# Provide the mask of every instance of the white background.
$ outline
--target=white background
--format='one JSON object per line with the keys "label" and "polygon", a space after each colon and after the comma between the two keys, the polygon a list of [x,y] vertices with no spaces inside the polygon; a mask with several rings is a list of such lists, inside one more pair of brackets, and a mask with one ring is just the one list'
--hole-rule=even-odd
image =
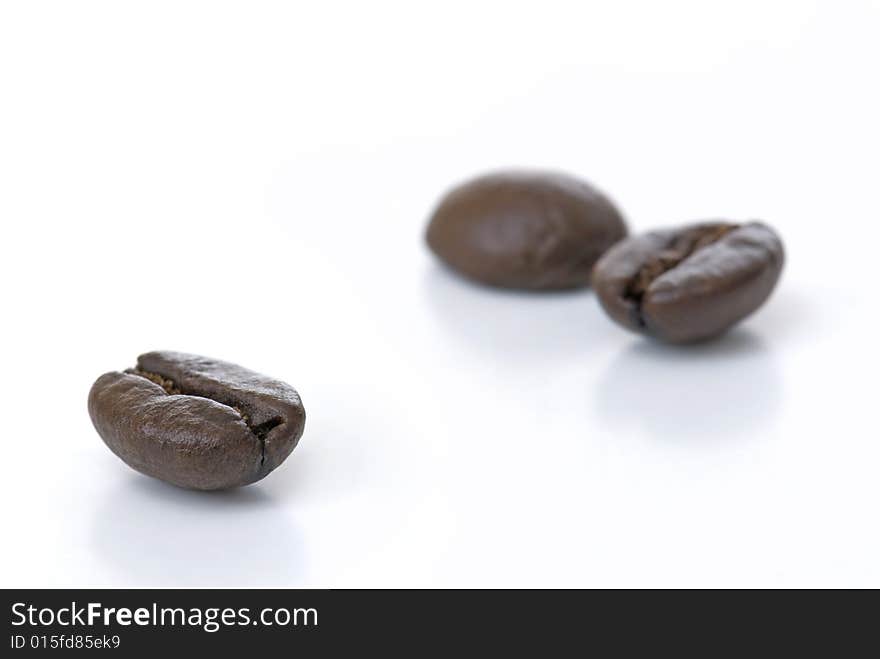
{"label": "white background", "polygon": [[[880,3],[867,1],[361,2],[27,2],[0,4],[0,191],[3,377],[1,585],[6,586],[296,585],[319,586],[880,586],[880,443],[877,430],[877,285],[880,142]],[[606,320],[591,293],[524,295],[475,288],[440,269],[422,243],[426,218],[445,188],[473,174],[508,165],[551,167],[588,178],[617,200],[635,231],[707,217],[762,218],[781,231],[790,257],[779,288],[766,307],[721,341],[701,347],[672,350],[632,336]],[[88,387],[102,372],[130,367],[140,352],[172,348],[227,359],[290,382],[301,392],[309,415],[302,444],[282,467],[256,486],[217,495],[183,491],[133,473],[104,447],[86,413]]]}

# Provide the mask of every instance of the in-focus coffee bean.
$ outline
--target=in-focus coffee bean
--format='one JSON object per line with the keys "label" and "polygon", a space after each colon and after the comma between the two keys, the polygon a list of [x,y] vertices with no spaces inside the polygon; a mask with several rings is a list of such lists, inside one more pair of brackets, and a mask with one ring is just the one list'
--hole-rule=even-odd
{"label": "in-focus coffee bean", "polygon": [[709,221],[673,229],[657,231],[626,239],[610,249],[595,265],[592,283],[602,306],[611,317],[626,328],[674,343],[694,342],[717,336],[759,308],[772,292],[779,278],[784,262],[784,252],[781,240],[771,228],[759,222],[740,224],[721,221]]}
{"label": "in-focus coffee bean", "polygon": [[605,250],[626,235],[626,226],[620,213],[606,196],[587,183],[564,174],[538,171],[503,171],[482,176],[462,184],[452,190],[443,198],[431,217],[427,232],[427,242],[435,254],[451,268],[472,280],[497,287],[535,290],[572,288],[588,285],[592,266]]}
{"label": "in-focus coffee bean", "polygon": [[93,424],[108,447],[129,466],[140,472],[182,487],[201,490],[225,489],[249,484],[261,479],[281,464],[296,446],[304,430],[305,412],[298,393],[289,385],[230,363],[195,355],[172,352],[151,352],[138,357],[136,368],[103,374],[91,388],[87,405]]}

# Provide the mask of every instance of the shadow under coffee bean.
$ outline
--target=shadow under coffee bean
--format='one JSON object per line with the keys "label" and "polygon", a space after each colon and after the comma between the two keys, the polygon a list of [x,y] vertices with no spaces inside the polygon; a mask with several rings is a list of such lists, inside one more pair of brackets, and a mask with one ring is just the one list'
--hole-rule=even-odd
{"label": "shadow under coffee bean", "polygon": [[267,488],[242,488],[208,493],[179,489],[154,480],[126,474],[102,484],[101,503],[94,511],[90,531],[90,545],[107,571],[120,574],[128,586],[233,587],[295,586],[301,584],[307,561],[307,542],[297,521],[284,506],[282,500],[267,492]]}
{"label": "shadow under coffee bean", "polygon": [[613,247],[596,263],[592,283],[601,304],[612,319],[627,328],[672,343],[689,343],[712,338],[722,333],[759,308],[771,294],[779,278],[784,262],[784,252],[781,240],[771,228],[759,222],[743,224],[716,221],[695,224],[674,229],[656,231],[624,240]]}
{"label": "shadow under coffee bean", "polygon": [[755,333],[746,328],[735,328],[717,340],[684,347],[649,341],[634,341],[625,346],[603,370],[592,401],[601,422],[610,430],[615,441],[622,436],[635,437],[640,433],[671,446],[716,450],[732,439],[738,444],[760,437],[756,430],[773,423],[783,396],[784,380],[774,351]]}
{"label": "shadow under coffee bean", "polygon": [[304,431],[305,414],[299,395],[290,385],[227,362],[188,354],[172,352],[151,352],[138,357],[137,366],[124,372],[107,372],[95,382],[89,394],[88,408],[93,424],[108,447],[129,466],[140,472],[182,487],[203,490],[226,489],[250,484],[261,479],[281,464],[294,449]]}

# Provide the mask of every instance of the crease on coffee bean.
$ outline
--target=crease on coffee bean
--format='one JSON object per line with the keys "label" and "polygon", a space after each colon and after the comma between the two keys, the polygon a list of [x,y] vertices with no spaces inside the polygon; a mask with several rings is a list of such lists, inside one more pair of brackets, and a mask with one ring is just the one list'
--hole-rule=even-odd
{"label": "crease on coffee bean", "polygon": [[658,255],[643,264],[632,278],[628,281],[623,293],[624,298],[633,304],[636,321],[640,328],[646,328],[647,324],[643,312],[643,304],[644,296],[654,281],[665,273],[679,266],[699,250],[717,242],[740,226],[735,224],[719,223],[701,227],[672,235]]}
{"label": "crease on coffee bean", "polygon": [[208,397],[184,392],[171,378],[166,378],[159,374],[138,368],[133,368],[124,371],[128,374],[144,378],[160,386],[169,395],[181,395],[205,398],[229,407],[239,415],[249,430],[259,440],[261,451],[260,468],[264,467],[266,456],[266,438],[273,429],[284,423],[283,418],[276,416],[261,424],[254,425],[247,413],[237,405],[225,403]]}

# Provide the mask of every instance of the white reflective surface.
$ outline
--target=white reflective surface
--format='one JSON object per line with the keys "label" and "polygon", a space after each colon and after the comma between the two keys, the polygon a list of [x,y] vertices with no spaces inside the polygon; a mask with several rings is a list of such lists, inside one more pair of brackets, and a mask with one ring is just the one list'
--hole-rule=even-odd
{"label": "white reflective surface", "polygon": [[[876,410],[878,352],[874,265],[880,238],[877,184],[880,8],[873,2],[745,2],[709,12],[704,2],[541,3],[523,11],[500,3],[439,3],[429,19],[402,3],[382,3],[339,24],[336,8],[297,10],[285,5],[154,4],[147,16],[113,3],[58,3],[53,20],[25,2],[0,11],[0,82],[0,216],[2,223],[4,445],[0,483],[4,529],[0,585],[221,586],[880,586]],[[779,228],[790,255],[781,285],[765,308],[718,342],[685,349],[648,343],[608,322],[590,291],[545,295],[499,292],[467,284],[437,265],[422,243],[425,220],[443,189],[471,173],[506,165],[552,166],[590,178],[620,202],[634,231],[704,217],[761,218]],[[308,414],[304,439],[287,463],[259,484],[236,492],[208,494],[179,490],[131,472],[105,448],[89,422],[85,400],[93,379],[151,349],[177,349],[223,358],[289,381],[301,392]],[[502,5],[507,28],[495,30]]]}

